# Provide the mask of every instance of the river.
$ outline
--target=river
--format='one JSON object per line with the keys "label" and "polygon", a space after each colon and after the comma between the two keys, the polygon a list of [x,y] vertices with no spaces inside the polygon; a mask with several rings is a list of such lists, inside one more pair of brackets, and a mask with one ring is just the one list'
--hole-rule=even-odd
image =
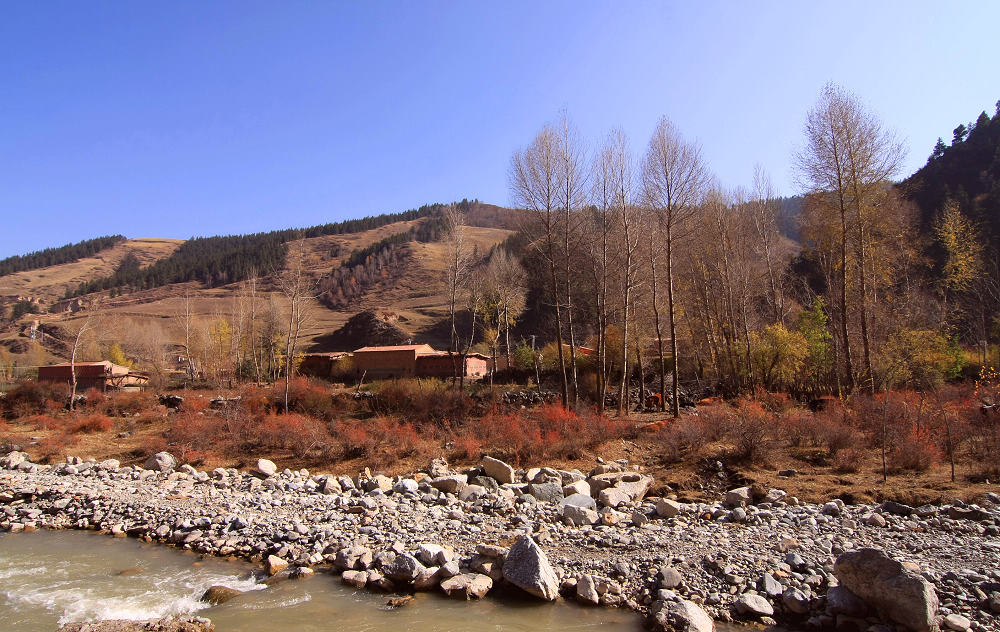
{"label": "river", "polygon": [[[347,588],[335,577],[322,573],[303,580],[289,580],[265,589],[247,577],[252,567],[244,562],[206,558],[168,547],[87,532],[67,531],[43,531],[0,536],[0,628],[14,632],[52,632],[64,622],[119,618],[142,619],[177,614],[196,614],[212,619],[219,632],[258,632],[288,629],[307,632],[343,629],[358,632],[398,630],[446,632],[483,631],[564,631],[605,629],[636,632],[642,629],[637,614],[609,608],[587,608],[561,601],[554,604],[490,598],[477,602],[460,602],[434,594],[418,594],[411,603],[394,611],[385,607],[388,596]],[[197,600],[207,587],[216,584],[249,591],[220,606],[209,607]]]}

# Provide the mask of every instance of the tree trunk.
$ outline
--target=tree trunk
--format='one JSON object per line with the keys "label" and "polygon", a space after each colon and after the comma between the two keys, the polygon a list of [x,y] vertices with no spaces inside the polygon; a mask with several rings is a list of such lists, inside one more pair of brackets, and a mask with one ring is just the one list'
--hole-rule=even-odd
{"label": "tree trunk", "polygon": [[668,224],[667,228],[666,251],[667,255],[666,262],[669,322],[669,330],[671,341],[672,365],[672,377],[671,394],[672,400],[671,409],[674,418],[679,418],[680,414],[679,401],[679,376],[678,349],[676,333],[676,316],[673,281],[673,261],[671,228]]}

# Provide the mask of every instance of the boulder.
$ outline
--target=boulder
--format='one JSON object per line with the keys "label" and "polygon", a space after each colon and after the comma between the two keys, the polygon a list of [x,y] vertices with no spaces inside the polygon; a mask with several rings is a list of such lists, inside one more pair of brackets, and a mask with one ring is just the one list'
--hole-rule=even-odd
{"label": "boulder", "polygon": [[443,458],[432,459],[428,467],[428,473],[433,478],[439,478],[447,476],[451,474],[448,462]]}
{"label": "boulder", "polygon": [[597,503],[591,496],[577,493],[576,493],[562,499],[559,503],[562,506],[571,505],[597,511]]}
{"label": "boulder", "polygon": [[228,601],[240,594],[241,591],[228,587],[219,585],[213,585],[207,589],[201,598],[201,601],[214,605],[219,605]]}
{"label": "boulder", "polygon": [[593,605],[598,605],[600,598],[594,579],[591,575],[585,574],[578,579],[576,586],[576,598],[581,603]]}
{"label": "boulder", "polygon": [[744,593],[737,598],[733,605],[734,608],[740,615],[757,617],[770,616],[774,615],[774,609],[767,599],[759,595],[752,593]]}
{"label": "boulder", "polygon": [[265,560],[264,567],[265,565],[265,571],[270,577],[288,568],[289,565],[287,561],[275,555],[269,555]]}
{"label": "boulder", "polygon": [[677,569],[671,566],[665,566],[660,568],[659,575],[660,573],[660,587],[664,589],[674,589],[681,585],[683,581],[683,577]]}
{"label": "boulder", "polygon": [[559,581],[544,552],[530,536],[522,535],[509,550],[505,558],[503,566],[503,576],[507,581],[532,595],[548,601],[553,601],[558,597]]}
{"label": "boulder", "polygon": [[371,550],[365,547],[350,547],[339,550],[335,558],[334,565],[338,568],[344,570],[364,570],[372,563],[373,557]]}
{"label": "boulder", "polygon": [[839,585],[828,588],[826,599],[826,610],[828,614],[832,616],[843,615],[856,618],[864,618],[868,613],[868,608],[866,603],[860,598],[845,587]]}
{"label": "boulder", "polygon": [[488,576],[476,573],[465,573],[448,578],[441,582],[440,587],[445,594],[451,597],[463,598],[467,600],[475,598],[478,599],[484,597],[493,586],[493,580]]}
{"label": "boulder", "polygon": [[393,580],[403,582],[412,582],[426,570],[424,566],[421,562],[411,555],[405,553],[395,557],[395,558],[386,570],[386,576]]}
{"label": "boulder", "polygon": [[0,468],[9,469],[14,469],[23,463],[28,462],[28,455],[25,453],[17,451],[12,451],[0,459]]}
{"label": "boulder", "polygon": [[341,576],[342,582],[353,587],[361,589],[367,585],[368,579],[368,574],[366,571],[350,570],[345,570]]}
{"label": "boulder", "polygon": [[433,487],[444,493],[459,493],[467,484],[468,479],[467,475],[460,474],[450,475],[434,478],[430,483]]}
{"label": "boulder", "polygon": [[656,602],[651,610],[650,626],[653,630],[667,632],[714,632],[715,626],[713,619],[698,605],[693,602],[685,600],[664,602]]}
{"label": "boulder", "polygon": [[724,503],[727,505],[733,507],[750,504],[752,497],[750,487],[741,487],[735,489],[729,490],[726,494]]}
{"label": "boulder", "polygon": [[571,526],[593,525],[600,521],[600,516],[595,510],[584,507],[569,504],[563,506],[561,509],[564,521]]}
{"label": "boulder", "polygon": [[343,491],[341,486],[337,479],[333,475],[328,475],[323,480],[322,484],[317,489],[321,494],[328,495],[338,494]]}
{"label": "boulder", "polygon": [[970,629],[971,625],[970,619],[962,615],[956,613],[952,613],[943,618],[944,627],[955,632],[965,632]]}
{"label": "boulder", "polygon": [[277,465],[270,460],[262,458],[258,460],[253,472],[264,477],[270,477],[277,473]]}
{"label": "boulder", "polygon": [[891,619],[915,632],[935,632],[939,629],[935,618],[939,603],[933,585],[920,575],[908,569],[898,561],[891,558],[881,550],[866,548],[844,553],[837,558],[834,567],[834,573],[840,584]]}
{"label": "boulder", "polygon": [[670,499],[662,498],[657,501],[655,507],[658,516],[665,518],[672,518],[678,516],[681,512],[681,505],[677,501]]}
{"label": "boulder", "polygon": [[176,469],[178,465],[178,461],[171,453],[165,452],[159,452],[149,457],[144,464],[144,469],[168,473]]}
{"label": "boulder", "polygon": [[575,495],[582,495],[587,497],[591,497],[591,489],[589,484],[584,480],[577,480],[563,486],[563,492],[564,496],[569,497]]}
{"label": "boulder", "polygon": [[544,502],[557,503],[564,499],[561,482],[553,482],[533,483],[528,486],[528,492],[538,500]]}
{"label": "boulder", "polygon": [[514,483],[514,468],[502,461],[485,455],[481,461],[481,465],[486,475],[491,477],[501,484],[510,484]]}
{"label": "boulder", "polygon": [[485,487],[478,485],[467,485],[459,491],[459,499],[463,501],[474,502],[484,496],[487,492]]}

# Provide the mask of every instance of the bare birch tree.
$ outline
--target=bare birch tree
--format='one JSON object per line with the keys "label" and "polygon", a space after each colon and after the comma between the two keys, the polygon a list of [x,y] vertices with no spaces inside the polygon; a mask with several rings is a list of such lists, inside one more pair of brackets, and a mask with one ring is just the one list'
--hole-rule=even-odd
{"label": "bare birch tree", "polygon": [[560,147],[559,134],[550,126],[546,124],[527,148],[516,151],[512,157],[509,172],[509,185],[514,205],[528,210],[530,219],[523,228],[532,240],[530,244],[544,261],[548,269],[550,298],[554,312],[561,384],[561,399],[563,407],[569,407],[569,393],[563,337],[561,299],[559,284],[560,269],[559,224],[560,198]]}
{"label": "bare birch tree", "polygon": [[[644,192],[647,203],[656,214],[663,232],[663,245],[665,249],[664,273],[667,297],[668,327],[671,348],[672,394],[672,414],[679,418],[679,359],[676,322],[677,316],[674,282],[674,256],[679,241],[684,235],[685,225],[697,212],[699,198],[709,178],[698,146],[684,140],[674,125],[665,116],[660,121],[649,143],[643,167]],[[660,320],[657,316],[655,322],[660,370],[661,393],[665,396],[665,358],[663,348],[663,333]]]}
{"label": "bare birch tree", "polygon": [[866,110],[856,96],[832,83],[826,85],[816,105],[808,114],[805,128],[806,144],[796,155],[796,165],[804,187],[837,213],[840,221],[840,317],[844,370],[849,389],[854,390],[856,378],[850,343],[848,253],[852,245],[857,272],[858,296],[857,304],[862,332],[864,382],[869,391],[874,393],[874,374],[872,370],[868,316],[867,257],[868,235],[874,214],[886,192],[886,184],[898,172],[905,154],[903,144],[871,113]]}

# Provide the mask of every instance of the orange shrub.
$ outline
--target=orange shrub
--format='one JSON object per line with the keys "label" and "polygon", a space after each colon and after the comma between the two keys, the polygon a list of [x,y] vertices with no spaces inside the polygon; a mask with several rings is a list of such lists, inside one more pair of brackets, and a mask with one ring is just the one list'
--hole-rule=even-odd
{"label": "orange shrub", "polygon": [[153,394],[146,392],[116,392],[108,396],[104,406],[104,411],[106,415],[119,417],[126,416],[130,416],[147,411],[157,406],[157,402]]}
{"label": "orange shrub", "polygon": [[60,431],[52,434],[39,441],[38,446],[38,451],[42,459],[49,463],[55,460],[59,460],[66,456],[69,447],[77,443],[80,439],[76,436]]}
{"label": "orange shrub", "polygon": [[39,430],[46,430],[61,429],[64,424],[63,420],[52,415],[44,414],[38,414],[36,415],[32,415],[25,420],[30,425]]}
{"label": "orange shrub", "polygon": [[72,417],[67,420],[66,429],[69,433],[88,433],[105,432],[111,429],[113,421],[106,416],[98,413],[94,413],[83,416]]}
{"label": "orange shrub", "polygon": [[51,414],[66,407],[69,397],[69,389],[67,385],[59,383],[40,382],[26,379],[0,399],[0,408],[7,419],[13,419],[30,415],[45,414]]}
{"label": "orange shrub", "polygon": [[205,397],[200,396],[186,395],[178,408],[179,412],[193,414],[201,413],[208,409],[210,405],[210,399]]}

